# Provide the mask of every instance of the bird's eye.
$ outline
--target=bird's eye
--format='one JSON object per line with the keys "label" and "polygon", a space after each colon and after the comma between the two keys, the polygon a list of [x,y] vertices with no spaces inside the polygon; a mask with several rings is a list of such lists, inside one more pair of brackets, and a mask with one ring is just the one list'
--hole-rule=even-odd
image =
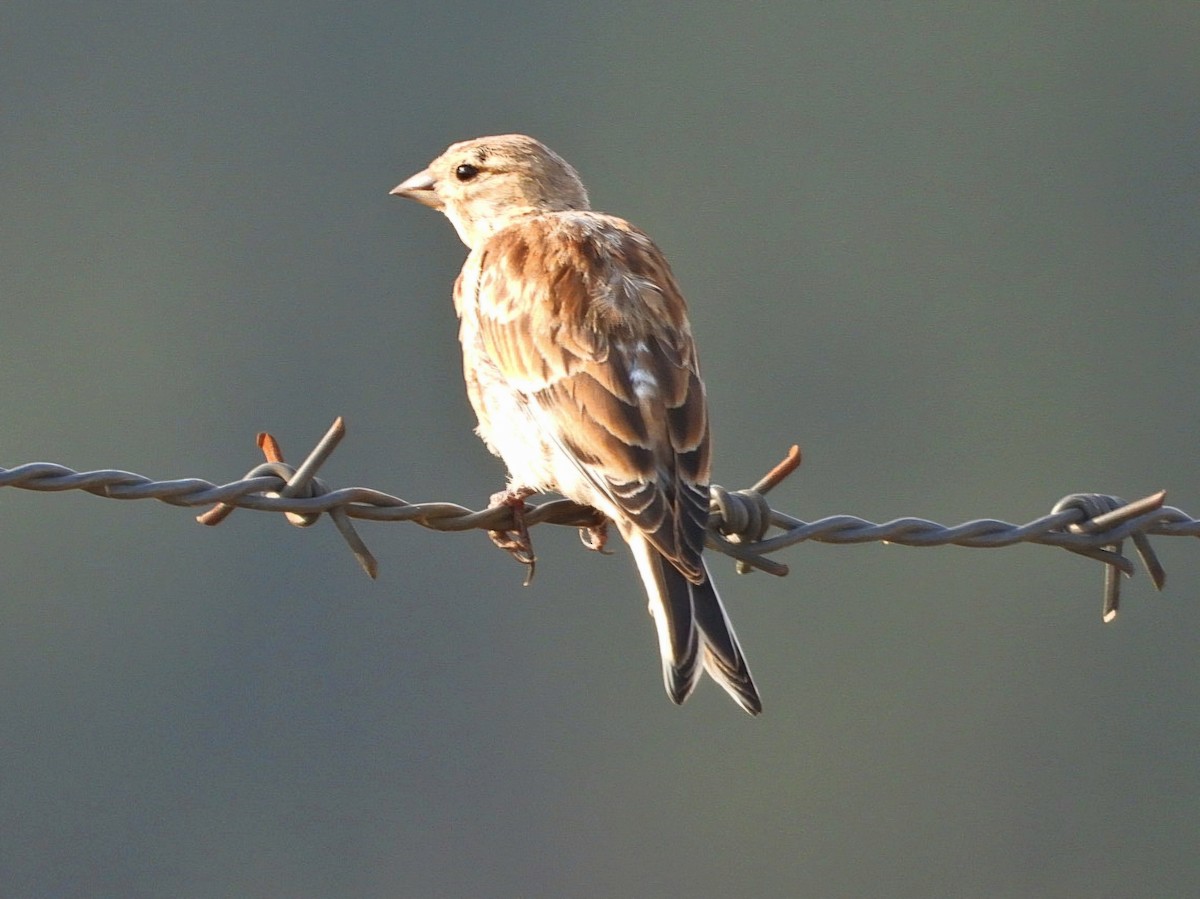
{"label": "bird's eye", "polygon": [[461,164],[456,168],[455,173],[456,178],[460,181],[468,181],[476,177],[479,173],[479,169],[475,165],[467,164]]}

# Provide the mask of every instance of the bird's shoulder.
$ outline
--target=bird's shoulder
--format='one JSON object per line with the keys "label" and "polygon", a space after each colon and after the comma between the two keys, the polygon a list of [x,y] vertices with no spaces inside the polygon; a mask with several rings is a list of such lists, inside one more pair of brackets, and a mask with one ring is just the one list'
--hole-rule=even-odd
{"label": "bird's shoulder", "polygon": [[609,340],[619,337],[624,340],[655,339],[690,356],[691,335],[686,302],[663,252],[645,233],[622,218],[597,212],[567,211],[526,217],[499,231],[471,254],[460,290],[472,292],[479,316],[497,325],[520,322],[521,328],[551,334],[563,348],[593,358],[605,354]]}

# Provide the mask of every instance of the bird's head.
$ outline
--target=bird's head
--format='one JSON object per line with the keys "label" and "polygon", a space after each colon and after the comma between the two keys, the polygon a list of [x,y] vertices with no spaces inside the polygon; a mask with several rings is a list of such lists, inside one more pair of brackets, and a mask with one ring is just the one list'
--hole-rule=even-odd
{"label": "bird's head", "polygon": [[525,135],[510,134],[475,139],[453,144],[424,170],[410,177],[392,190],[390,194],[409,198],[442,212],[450,219],[465,244],[473,249],[494,233],[520,217],[556,211],[589,209],[587,193],[574,168],[542,143]]}

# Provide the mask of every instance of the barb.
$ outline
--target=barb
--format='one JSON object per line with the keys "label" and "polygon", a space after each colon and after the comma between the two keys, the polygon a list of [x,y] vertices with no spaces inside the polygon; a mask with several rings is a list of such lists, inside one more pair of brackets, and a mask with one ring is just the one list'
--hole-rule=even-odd
{"label": "barb", "polygon": [[[339,416],[328,431],[298,469],[293,469],[285,463],[280,445],[270,433],[260,432],[255,439],[267,462],[257,467],[247,474],[246,478],[253,478],[258,474],[277,473],[287,481],[279,492],[267,492],[265,496],[287,498],[319,496],[329,492],[324,482],[315,477],[316,471],[329,457],[345,435],[344,420]],[[377,578],[379,564],[353,526],[344,508],[339,506],[328,509],[329,516],[364,571],[373,579]],[[195,518],[199,523],[210,526],[218,525],[233,512],[237,505],[222,502]],[[301,513],[289,511],[284,513],[289,523],[299,527],[309,527],[317,521],[320,513]]]}
{"label": "barb", "polygon": [[[765,556],[800,543],[857,544],[876,541],[915,547],[951,545],[990,549],[1024,542],[1058,547],[1105,563],[1104,622],[1115,619],[1119,603],[1119,574],[1133,575],[1134,563],[1121,552],[1129,538],[1156,588],[1162,590],[1166,576],[1148,541],[1149,536],[1200,536],[1200,520],[1165,504],[1165,490],[1131,503],[1104,494],[1075,494],[1062,498],[1048,514],[1020,526],[996,519],[980,519],[949,526],[911,516],[879,524],[849,515],[833,515],[810,523],[770,508],[763,496],[799,467],[800,449],[793,447],[786,458],[749,490],[732,491],[713,485],[707,546],[737,560],[739,573],[757,569],[780,576],[788,574],[788,567]],[[78,490],[113,499],[155,499],[177,507],[215,506],[197,517],[201,523],[214,526],[238,508],[283,513],[297,526],[309,526],[327,512],[367,573],[375,578],[377,563],[352,526],[351,520],[409,521],[437,531],[506,531],[548,523],[580,528],[589,547],[599,527],[595,510],[562,499],[524,505],[521,523],[514,521],[512,504],[498,504],[479,511],[446,502],[412,503],[380,491],[361,487],[331,489],[314,474],[346,433],[340,417],[299,469],[286,464],[274,438],[262,433],[257,440],[267,459],[240,480],[220,485],[198,478],[157,481],[121,469],[79,472],[55,463],[31,463],[0,471],[0,486],[47,492]]]}

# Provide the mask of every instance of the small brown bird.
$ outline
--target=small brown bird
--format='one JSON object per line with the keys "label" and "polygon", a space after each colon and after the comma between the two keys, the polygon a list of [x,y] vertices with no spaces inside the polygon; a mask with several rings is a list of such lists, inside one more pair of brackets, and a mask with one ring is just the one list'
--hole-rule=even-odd
{"label": "small brown bird", "polygon": [[615,523],[634,554],[657,628],[666,692],[676,704],[688,698],[704,668],[750,715],[761,712],[761,700],[702,556],[707,526],[711,444],[706,401],[684,299],[661,250],[642,232],[622,219],[590,210],[588,195],[574,168],[539,141],[523,135],[501,135],[457,143],[391,192],[445,213],[470,251],[454,287],[468,394],[479,421],[478,434],[509,469],[509,495],[518,498],[549,490],[594,508]]}

